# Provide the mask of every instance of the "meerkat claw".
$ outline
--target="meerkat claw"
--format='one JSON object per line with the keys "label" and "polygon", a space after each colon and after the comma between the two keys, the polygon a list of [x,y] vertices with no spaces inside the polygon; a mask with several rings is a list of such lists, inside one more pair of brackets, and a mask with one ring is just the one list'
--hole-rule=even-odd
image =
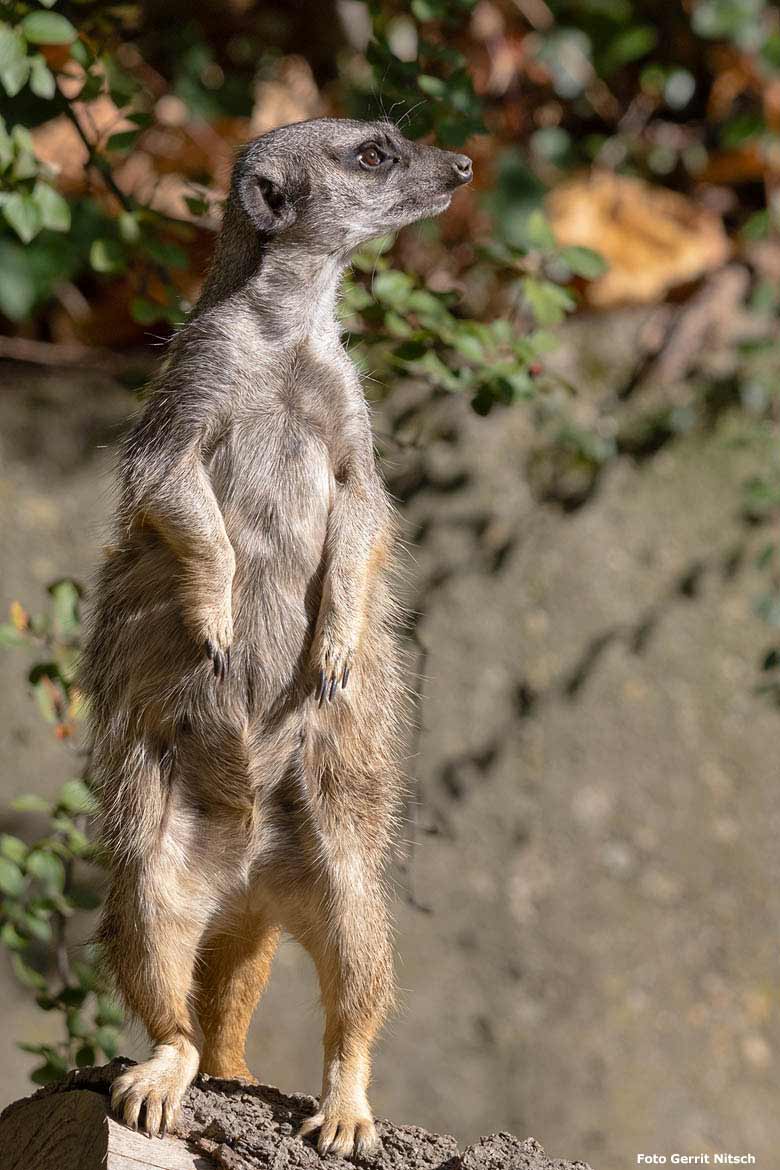
{"label": "meerkat claw", "polygon": [[330,678],[331,679],[328,697],[328,701],[332,703],[337,686],[337,678],[335,674]]}
{"label": "meerkat claw", "polygon": [[223,682],[230,670],[231,654],[229,647],[224,653],[217,649],[211,639],[207,639],[205,643],[205,651],[208,658],[212,661],[214,677],[220,682]]}
{"label": "meerkat claw", "polygon": [[345,666],[342,677],[342,689],[346,688],[349,679],[350,673],[350,666]]}

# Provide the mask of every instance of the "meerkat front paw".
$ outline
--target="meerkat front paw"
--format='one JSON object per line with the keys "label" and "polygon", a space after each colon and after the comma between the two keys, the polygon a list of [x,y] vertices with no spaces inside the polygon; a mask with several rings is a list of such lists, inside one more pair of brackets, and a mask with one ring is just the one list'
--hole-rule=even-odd
{"label": "meerkat front paw", "polygon": [[313,663],[316,672],[315,699],[320,705],[325,701],[332,702],[339,688],[346,689],[353,664],[354,650],[350,642],[325,637],[316,641]]}
{"label": "meerkat front paw", "polygon": [[174,1125],[184,1094],[198,1071],[198,1052],[192,1044],[184,1040],[181,1044],[158,1045],[151,1060],[128,1069],[114,1080],[111,1089],[111,1108],[131,1129],[138,1129],[142,1108],[145,1114],[140,1126],[151,1136],[163,1135]]}
{"label": "meerkat front paw", "polygon": [[321,1110],[302,1124],[297,1135],[303,1138],[319,1130],[317,1145],[319,1153],[323,1155],[327,1154],[367,1156],[375,1152],[379,1145],[379,1141],[373,1119],[370,1114],[356,1113],[348,1107],[333,1105],[324,1102]]}
{"label": "meerkat front paw", "polygon": [[220,606],[200,607],[191,614],[188,624],[196,641],[203,649],[208,659],[212,662],[214,674],[218,681],[223,681],[230,669],[231,655],[231,646],[233,639],[233,625],[230,599],[226,599]]}

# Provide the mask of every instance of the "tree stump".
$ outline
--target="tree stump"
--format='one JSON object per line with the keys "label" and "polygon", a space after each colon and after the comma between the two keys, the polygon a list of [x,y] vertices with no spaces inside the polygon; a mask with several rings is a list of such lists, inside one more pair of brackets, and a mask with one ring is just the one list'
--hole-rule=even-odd
{"label": "tree stump", "polygon": [[461,1153],[454,1138],[384,1121],[377,1123],[382,1147],[372,1159],[346,1159],[336,1156],[321,1157],[310,1139],[304,1141],[295,1136],[301,1121],[315,1111],[315,1100],[306,1096],[287,1096],[273,1088],[200,1076],[187,1094],[175,1135],[153,1139],[130,1130],[109,1116],[108,1097],[111,1080],[131,1063],[120,1058],[103,1067],[74,1071],[66,1080],[10,1105],[0,1116],[0,1170],[326,1170],[354,1170],[355,1165],[376,1170],[591,1170],[585,1163],[549,1159],[534,1138],[522,1140],[505,1133],[485,1137]]}

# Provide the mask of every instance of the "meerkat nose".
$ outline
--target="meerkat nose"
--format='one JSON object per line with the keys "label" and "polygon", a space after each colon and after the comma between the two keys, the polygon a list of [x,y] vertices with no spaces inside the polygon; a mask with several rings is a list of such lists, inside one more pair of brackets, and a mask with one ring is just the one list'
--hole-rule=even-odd
{"label": "meerkat nose", "polygon": [[468,156],[462,155],[456,155],[453,161],[453,168],[460,182],[465,183],[469,181],[472,177],[472,161]]}

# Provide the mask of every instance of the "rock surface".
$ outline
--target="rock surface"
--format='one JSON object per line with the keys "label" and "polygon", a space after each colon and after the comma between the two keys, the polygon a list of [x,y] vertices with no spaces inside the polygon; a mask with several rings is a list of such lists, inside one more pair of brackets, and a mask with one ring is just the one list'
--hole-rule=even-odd
{"label": "rock surface", "polygon": [[[506,1132],[484,1137],[461,1153],[453,1136],[433,1134],[415,1126],[397,1126],[386,1120],[378,1123],[382,1149],[371,1160],[319,1156],[311,1140],[304,1141],[295,1135],[302,1121],[316,1109],[315,1099],[304,1095],[285,1095],[274,1088],[200,1076],[186,1096],[176,1133],[193,1153],[205,1155],[221,1170],[315,1170],[326,1165],[331,1170],[345,1170],[356,1165],[379,1170],[591,1170],[585,1163],[551,1160],[533,1138],[521,1140]],[[0,1116],[0,1140],[4,1124],[30,1102],[80,1089],[107,1096],[112,1079],[131,1062],[119,1058],[106,1066],[76,1070],[61,1083],[43,1088],[32,1097],[12,1103]]]}

